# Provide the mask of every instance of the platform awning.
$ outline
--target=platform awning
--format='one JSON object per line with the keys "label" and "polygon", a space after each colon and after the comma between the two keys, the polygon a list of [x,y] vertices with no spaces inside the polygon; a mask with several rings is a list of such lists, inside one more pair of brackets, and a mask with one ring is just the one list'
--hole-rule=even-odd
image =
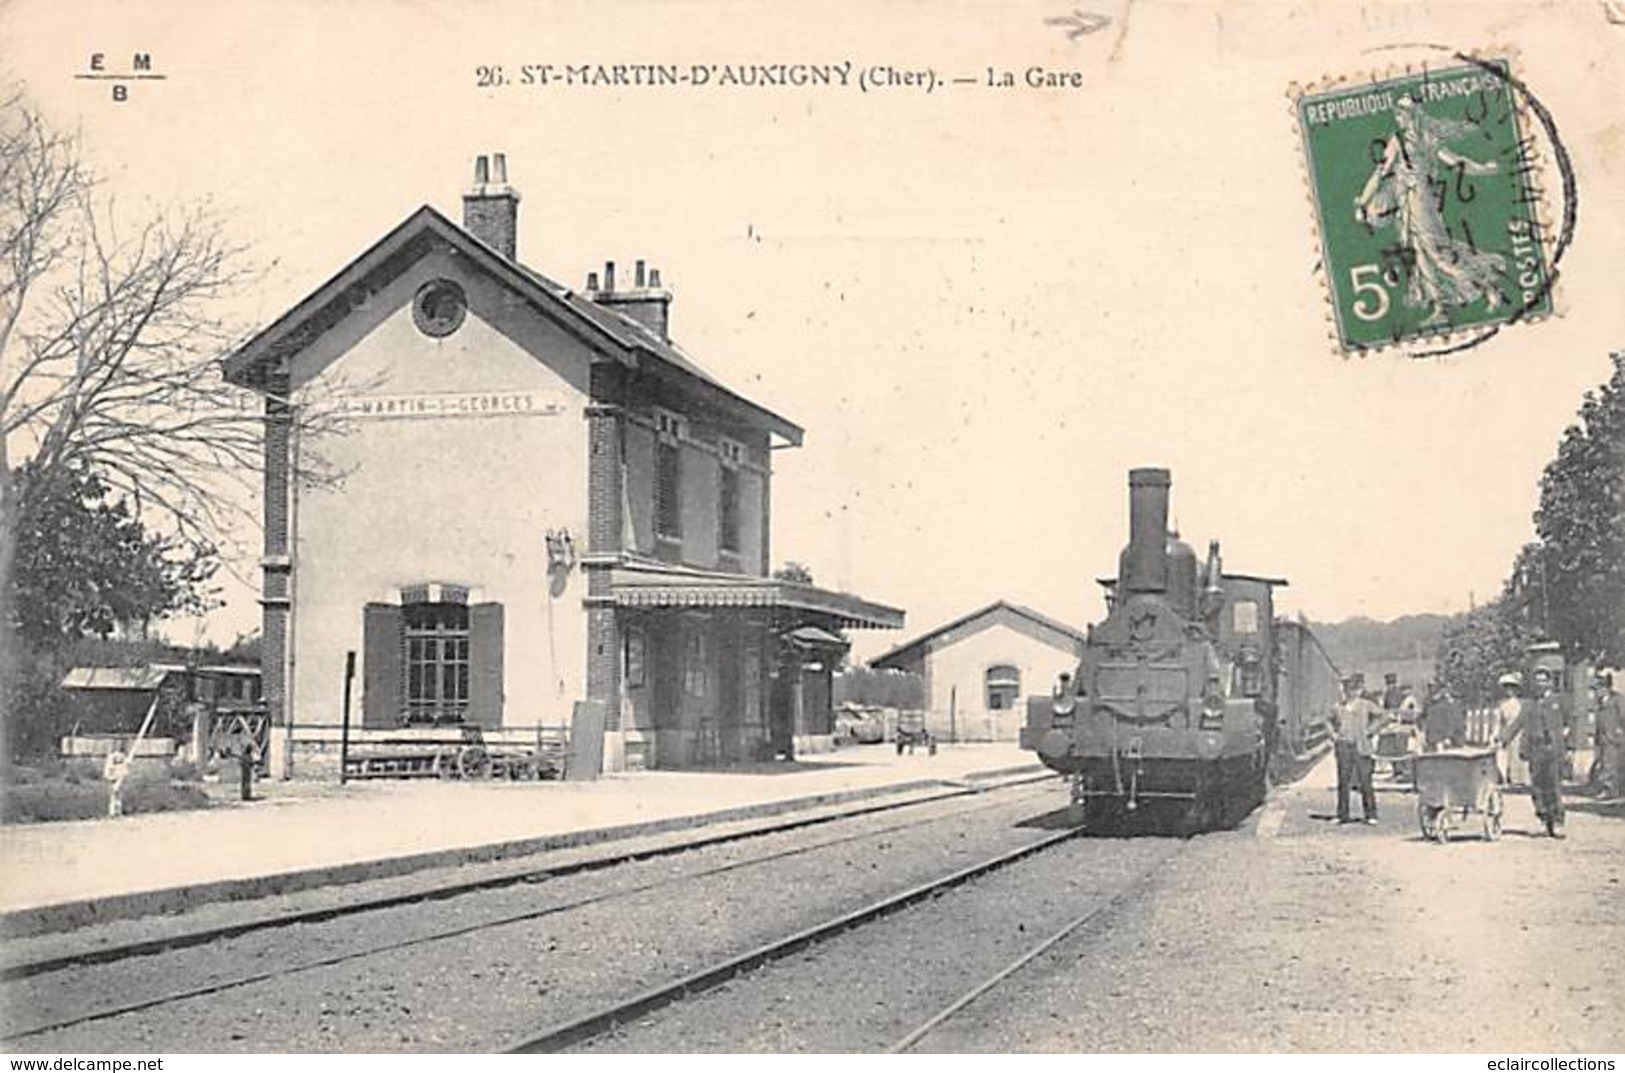
{"label": "platform awning", "polygon": [[902,628],[905,612],[849,594],[772,578],[637,565],[612,568],[610,598],[615,606],[630,608],[750,608],[807,613],[827,617],[840,628]]}

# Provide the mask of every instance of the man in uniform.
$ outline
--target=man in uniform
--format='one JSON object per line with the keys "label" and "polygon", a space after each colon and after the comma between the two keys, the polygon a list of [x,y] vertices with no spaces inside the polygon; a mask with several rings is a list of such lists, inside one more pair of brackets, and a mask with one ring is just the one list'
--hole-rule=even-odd
{"label": "man in uniform", "polygon": [[1625,702],[1613,688],[1612,676],[1607,672],[1598,672],[1593,683],[1596,706],[1595,717],[1595,738],[1598,757],[1597,784],[1599,796],[1605,798],[1616,798],[1625,792]]}
{"label": "man in uniform", "polygon": [[1336,713],[1336,735],[1334,747],[1337,773],[1337,816],[1339,823],[1350,823],[1350,790],[1357,787],[1361,797],[1364,822],[1373,825],[1377,822],[1377,807],[1373,782],[1374,762],[1373,740],[1381,718],[1381,711],[1375,703],[1363,695],[1364,676],[1355,674],[1344,680],[1345,700]]}
{"label": "man in uniform", "polygon": [[1423,712],[1422,718],[1426,749],[1430,752],[1453,746],[1459,747],[1466,743],[1466,712],[1460,701],[1456,700],[1447,684],[1440,683],[1435,686]]}
{"label": "man in uniform", "polygon": [[1565,728],[1568,722],[1564,697],[1556,692],[1553,673],[1548,667],[1537,667],[1532,674],[1535,697],[1525,704],[1514,722],[1501,732],[1500,740],[1504,744],[1521,735],[1519,745],[1520,755],[1529,763],[1531,795],[1537,816],[1553,838],[1563,839],[1564,808],[1561,795],[1561,779],[1566,756]]}

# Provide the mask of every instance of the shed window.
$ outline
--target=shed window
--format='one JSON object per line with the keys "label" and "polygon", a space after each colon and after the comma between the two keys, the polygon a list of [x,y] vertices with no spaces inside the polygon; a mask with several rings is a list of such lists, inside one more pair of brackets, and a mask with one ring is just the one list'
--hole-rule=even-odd
{"label": "shed window", "polygon": [[986,686],[987,708],[991,710],[1007,710],[1014,707],[1021,691],[1020,672],[1018,668],[1012,665],[996,665],[988,668],[986,675]]}
{"label": "shed window", "polygon": [[1233,606],[1232,617],[1233,631],[1238,635],[1252,635],[1259,633],[1259,622],[1258,605],[1256,601],[1248,600],[1237,601]]}
{"label": "shed window", "polygon": [[463,721],[468,713],[470,690],[470,631],[468,606],[460,603],[408,604],[403,608],[406,651],[406,721],[410,724],[433,724]]}

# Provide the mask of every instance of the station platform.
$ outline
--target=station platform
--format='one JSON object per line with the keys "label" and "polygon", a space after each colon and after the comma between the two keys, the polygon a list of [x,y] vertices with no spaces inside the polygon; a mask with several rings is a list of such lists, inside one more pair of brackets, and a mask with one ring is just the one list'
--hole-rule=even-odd
{"label": "station platform", "polygon": [[779,762],[700,770],[638,772],[583,782],[376,780],[347,783],[294,781],[257,783],[253,802],[224,801],[210,809],[0,828],[0,935],[31,934],[124,917],[178,911],[211,902],[245,899],[739,820],[1044,771],[1013,743],[942,745],[937,753],[897,754],[890,744],[854,746]]}

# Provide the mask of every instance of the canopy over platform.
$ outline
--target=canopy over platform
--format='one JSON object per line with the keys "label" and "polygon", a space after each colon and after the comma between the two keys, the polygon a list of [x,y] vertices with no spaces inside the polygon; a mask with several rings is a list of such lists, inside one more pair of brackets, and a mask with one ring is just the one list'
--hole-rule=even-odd
{"label": "canopy over platform", "polygon": [[826,616],[835,627],[889,629],[902,628],[905,612],[851,595],[773,578],[708,572],[675,567],[639,564],[616,567],[612,570],[609,599],[616,607],[651,609],[658,608],[754,608]]}

